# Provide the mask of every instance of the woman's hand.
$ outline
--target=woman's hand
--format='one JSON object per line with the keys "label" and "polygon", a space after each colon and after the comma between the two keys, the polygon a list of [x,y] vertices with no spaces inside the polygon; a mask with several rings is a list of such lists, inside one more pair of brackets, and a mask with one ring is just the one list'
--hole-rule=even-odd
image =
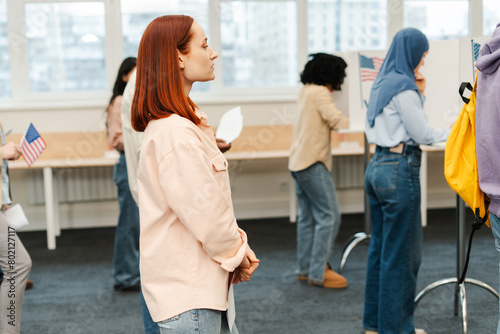
{"label": "woman's hand", "polygon": [[219,149],[223,154],[231,148],[231,143],[227,144],[225,140],[219,139],[216,138],[216,142]]}
{"label": "woman's hand", "polygon": [[16,160],[21,156],[22,152],[20,146],[12,142],[10,142],[5,145],[1,147],[1,148],[3,152],[3,159],[6,160]]}
{"label": "woman's hand", "polygon": [[244,281],[249,281],[251,277],[259,265],[260,260],[257,259],[255,253],[248,247],[246,256],[238,268],[234,272],[232,283],[237,284]]}
{"label": "woman's hand", "polygon": [[419,72],[415,72],[415,82],[418,88],[421,95],[422,95],[423,97],[426,86],[426,80],[424,76]]}

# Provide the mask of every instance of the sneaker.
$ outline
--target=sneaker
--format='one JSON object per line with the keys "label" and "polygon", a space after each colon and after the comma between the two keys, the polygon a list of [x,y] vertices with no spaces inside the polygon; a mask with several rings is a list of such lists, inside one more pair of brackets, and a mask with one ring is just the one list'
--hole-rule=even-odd
{"label": "sneaker", "polygon": [[378,334],[378,332],[369,330],[365,330],[365,334]]}
{"label": "sneaker", "polygon": [[330,269],[326,269],[325,271],[323,283],[322,284],[318,284],[311,281],[307,281],[310,285],[321,286],[327,288],[341,289],[347,287],[347,281],[344,276],[341,275],[337,273]]}

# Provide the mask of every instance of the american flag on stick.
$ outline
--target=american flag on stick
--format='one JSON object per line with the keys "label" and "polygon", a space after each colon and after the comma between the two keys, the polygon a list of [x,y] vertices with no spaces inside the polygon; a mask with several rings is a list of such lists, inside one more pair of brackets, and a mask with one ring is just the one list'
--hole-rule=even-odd
{"label": "american flag on stick", "polygon": [[474,60],[474,64],[477,60],[479,55],[479,51],[481,47],[481,44],[473,42],[473,50]]}
{"label": "american flag on stick", "polygon": [[37,131],[31,122],[30,123],[27,130],[24,136],[22,137],[20,145],[21,146],[22,154],[29,167],[31,167],[36,160],[46,147],[46,143]]}
{"label": "american flag on stick", "polygon": [[384,60],[383,58],[373,57],[372,58],[361,55],[360,56],[361,79],[362,83],[364,81],[374,81],[382,65]]}

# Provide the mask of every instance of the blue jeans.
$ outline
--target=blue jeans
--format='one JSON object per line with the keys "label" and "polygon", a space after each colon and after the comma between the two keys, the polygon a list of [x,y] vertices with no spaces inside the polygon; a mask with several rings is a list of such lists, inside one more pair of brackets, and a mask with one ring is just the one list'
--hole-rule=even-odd
{"label": "blue jeans", "polygon": [[118,189],[118,198],[120,211],[115,236],[113,264],[113,275],[116,286],[126,288],[135,285],[140,281],[139,262],[139,210],[131,194],[129,187],[125,155],[120,152],[119,162],[115,165],[113,177]]}
{"label": "blue jeans", "polygon": [[157,323],[161,334],[169,334],[173,333],[178,334],[230,334],[226,316],[225,317],[226,312],[208,309],[193,309],[195,310],[190,310],[168,319]]}
{"label": "blue jeans", "polygon": [[314,283],[322,284],[324,279],[325,266],[329,263],[333,252],[333,246],[341,221],[341,216],[338,204],[334,183],[330,173],[323,163],[318,162],[305,169],[297,172],[291,172],[292,176],[295,180],[297,197],[298,197],[299,210],[297,222],[297,269],[296,274],[302,276],[308,276],[308,280]]}
{"label": "blue jeans", "polygon": [[[495,245],[498,252],[500,252],[500,218],[494,214],[490,212],[489,214],[490,216],[490,222],[493,234],[494,234],[495,240]],[[500,321],[497,328],[497,334],[500,334]]]}
{"label": "blue jeans", "polygon": [[365,329],[376,331],[382,334],[414,334],[414,301],[416,290],[417,276],[421,261],[422,236],[421,213],[420,209],[421,195],[419,175],[421,159],[421,150],[415,146],[405,146],[402,154],[390,152],[387,148],[377,147],[376,152],[366,169],[365,176],[365,188],[368,195],[372,227],[368,258],[363,325]]}
{"label": "blue jeans", "polygon": [[160,329],[158,325],[152,319],[148,309],[141,289],[140,295],[141,301],[141,305],[143,324],[145,332],[145,334],[160,334]]}

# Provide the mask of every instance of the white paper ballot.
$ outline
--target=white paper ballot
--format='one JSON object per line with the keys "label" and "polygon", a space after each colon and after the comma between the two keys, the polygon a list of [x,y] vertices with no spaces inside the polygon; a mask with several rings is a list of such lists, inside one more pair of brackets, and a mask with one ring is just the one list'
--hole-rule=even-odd
{"label": "white paper ballot", "polygon": [[234,294],[233,285],[231,282],[228,294],[228,307],[226,315],[227,316],[228,326],[232,334],[238,334],[238,332],[235,326],[234,327],[235,319],[235,311]]}
{"label": "white paper ballot", "polygon": [[13,228],[17,230],[19,230],[24,227],[28,225],[29,225],[29,223],[20,204],[16,204],[12,206],[9,209],[4,212],[8,225]]}
{"label": "white paper ballot", "polygon": [[240,134],[242,130],[243,126],[243,117],[241,113],[241,108],[242,107],[238,106],[226,112],[222,117],[219,123],[216,133],[216,138],[224,140],[228,143],[230,143],[236,139]]}

